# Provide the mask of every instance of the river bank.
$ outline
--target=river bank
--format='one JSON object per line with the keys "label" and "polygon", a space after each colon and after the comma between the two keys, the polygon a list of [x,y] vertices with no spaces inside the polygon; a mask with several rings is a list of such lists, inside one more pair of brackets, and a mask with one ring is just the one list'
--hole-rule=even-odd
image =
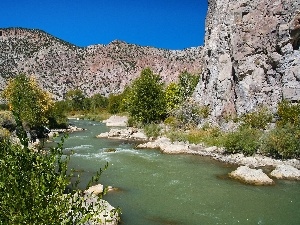
{"label": "river bank", "polygon": [[[269,177],[280,179],[300,180],[300,160],[294,159],[281,160],[272,158],[258,154],[251,156],[246,156],[240,153],[234,154],[226,154],[225,148],[213,146],[208,147],[202,144],[193,144],[185,142],[172,142],[168,137],[159,137],[155,140],[151,140],[144,134],[142,129],[138,129],[130,127],[124,127],[124,123],[119,125],[117,122],[118,118],[114,116],[113,120],[115,125],[116,124],[124,128],[111,128],[110,131],[97,135],[98,138],[106,138],[126,140],[135,140],[142,141],[145,142],[136,146],[137,149],[158,149],[165,154],[188,154],[205,156],[224,163],[236,165],[241,167],[244,166],[250,169],[245,170],[238,170],[234,173],[231,174],[231,177],[242,181],[248,183],[259,185],[267,185],[274,184],[274,182],[267,179],[263,176],[259,176],[257,172],[258,170],[266,168],[274,170],[269,175]],[[251,177],[256,177],[255,181],[251,181]],[[110,123],[110,119],[103,122]]]}

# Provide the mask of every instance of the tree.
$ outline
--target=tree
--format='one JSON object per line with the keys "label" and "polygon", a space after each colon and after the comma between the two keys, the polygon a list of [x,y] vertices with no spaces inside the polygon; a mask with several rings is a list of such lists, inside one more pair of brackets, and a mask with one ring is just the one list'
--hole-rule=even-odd
{"label": "tree", "polygon": [[91,110],[93,110],[107,108],[108,104],[108,99],[100,94],[96,94],[94,95],[90,98],[91,100]]}
{"label": "tree", "polygon": [[142,71],[140,76],[134,81],[128,99],[128,110],[131,116],[135,121],[144,123],[149,123],[158,121],[164,118],[166,112],[165,95],[163,89],[163,85],[160,80],[160,76],[153,73],[150,69],[151,68],[147,68]]}
{"label": "tree", "polygon": [[85,96],[81,89],[73,89],[71,90],[69,90],[66,94],[66,99],[69,103],[70,101],[70,106],[72,110],[84,110],[85,102],[84,103],[85,97]]}
{"label": "tree", "polygon": [[5,90],[3,91],[2,96],[7,100],[9,108],[12,111],[16,118],[20,118],[20,120],[26,123],[30,127],[36,127],[48,124],[48,114],[52,107],[54,103],[49,93],[41,89],[33,77],[28,77],[22,74],[9,81],[7,86]]}
{"label": "tree", "polygon": [[169,112],[175,108],[182,102],[181,91],[180,86],[176,83],[171,82],[167,87],[165,93],[166,99],[166,103],[167,111]]}

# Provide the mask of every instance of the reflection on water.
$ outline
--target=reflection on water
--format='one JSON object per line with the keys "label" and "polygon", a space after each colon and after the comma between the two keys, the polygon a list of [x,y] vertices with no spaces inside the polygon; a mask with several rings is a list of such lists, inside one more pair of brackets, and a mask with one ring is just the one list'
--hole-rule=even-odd
{"label": "reflection on water", "polygon": [[[108,130],[103,124],[91,121],[83,121],[72,121],[76,126],[86,128],[86,131],[70,134],[69,139],[65,141],[66,152],[75,151],[71,158],[70,166],[82,172],[82,189],[90,176],[107,162],[109,163],[109,167],[101,177],[101,183],[119,188],[119,190],[108,194],[104,197],[114,206],[119,206],[122,210],[122,224],[139,225],[171,225],[184,224],[188,225],[197,224],[300,224],[300,182],[290,181],[276,181],[276,186],[266,187],[248,186],[232,180],[228,178],[227,173],[233,171],[233,167],[213,161],[208,158],[188,155],[165,155],[155,150],[134,150],[134,144],[122,141],[94,138],[100,133]],[[107,149],[116,149],[108,153]]]}

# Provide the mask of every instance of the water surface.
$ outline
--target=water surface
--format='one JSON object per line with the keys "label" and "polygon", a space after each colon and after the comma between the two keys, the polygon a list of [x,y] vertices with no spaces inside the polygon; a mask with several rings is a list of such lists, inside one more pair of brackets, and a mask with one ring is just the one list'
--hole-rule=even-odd
{"label": "water surface", "polygon": [[[287,224],[300,224],[300,182],[292,181],[276,181],[276,186],[265,186],[261,187],[245,185],[228,178],[226,174],[235,168],[203,157],[188,155],[165,155],[156,150],[138,150],[134,149],[135,144],[122,141],[95,138],[97,134],[108,130],[104,124],[92,121],[71,120],[76,126],[86,128],[86,131],[71,134],[65,143],[65,152],[75,151],[70,163],[71,167],[82,171],[82,189],[87,182],[89,177],[108,162],[110,167],[102,175],[100,183],[120,188],[117,192],[108,193],[104,198],[114,206],[119,206],[122,210],[122,224],[139,225],[172,225],[215,224],[276,224],[280,225]],[[114,148],[116,152],[106,152],[109,148]]]}

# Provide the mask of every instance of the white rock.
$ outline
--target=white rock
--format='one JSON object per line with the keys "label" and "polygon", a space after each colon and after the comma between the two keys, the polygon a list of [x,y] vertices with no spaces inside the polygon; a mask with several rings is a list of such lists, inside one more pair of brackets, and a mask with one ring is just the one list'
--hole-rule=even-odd
{"label": "white rock", "polygon": [[88,189],[84,191],[84,193],[89,194],[99,195],[99,194],[103,193],[103,186],[102,184],[99,184],[92,186],[88,188]]}
{"label": "white rock", "polygon": [[287,179],[300,180],[300,170],[289,165],[278,165],[275,170],[274,170],[269,174],[272,176],[277,178],[278,179]]}
{"label": "white rock", "polygon": [[101,122],[106,123],[106,126],[126,127],[127,126],[128,118],[125,116],[118,116],[114,115],[109,118],[110,119],[104,120]]}
{"label": "white rock", "polygon": [[230,177],[240,180],[248,184],[261,185],[270,185],[274,184],[274,181],[267,176],[261,169],[252,169],[247,166],[240,166],[234,171],[230,173],[229,174]]}

